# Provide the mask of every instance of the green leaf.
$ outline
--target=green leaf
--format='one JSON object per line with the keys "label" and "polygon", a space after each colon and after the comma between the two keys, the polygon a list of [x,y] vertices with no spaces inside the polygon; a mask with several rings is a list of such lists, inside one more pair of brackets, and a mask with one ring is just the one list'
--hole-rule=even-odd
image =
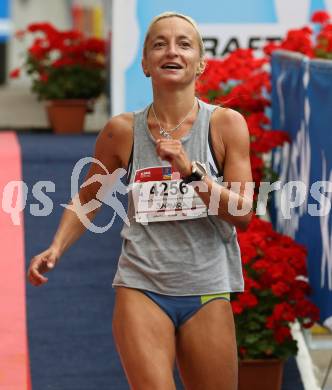
{"label": "green leaf", "polygon": [[260,338],[260,335],[258,333],[255,333],[251,334],[247,334],[245,337],[245,343],[248,344],[253,344],[257,342]]}

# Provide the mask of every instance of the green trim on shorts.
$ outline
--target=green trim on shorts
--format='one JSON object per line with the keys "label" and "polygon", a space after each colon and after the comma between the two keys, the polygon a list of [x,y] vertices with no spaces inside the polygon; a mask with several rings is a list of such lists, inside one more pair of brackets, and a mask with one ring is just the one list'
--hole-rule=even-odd
{"label": "green trim on shorts", "polygon": [[230,293],[218,293],[220,294],[215,294],[201,295],[201,304],[204,304],[213,299],[218,298],[222,298],[227,300],[230,301]]}

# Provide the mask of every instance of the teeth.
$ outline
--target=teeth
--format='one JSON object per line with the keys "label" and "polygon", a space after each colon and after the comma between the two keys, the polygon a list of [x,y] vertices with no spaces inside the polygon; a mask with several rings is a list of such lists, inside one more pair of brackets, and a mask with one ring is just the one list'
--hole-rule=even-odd
{"label": "teeth", "polygon": [[175,64],[166,64],[162,66],[163,68],[176,69],[180,69],[181,67],[179,65]]}

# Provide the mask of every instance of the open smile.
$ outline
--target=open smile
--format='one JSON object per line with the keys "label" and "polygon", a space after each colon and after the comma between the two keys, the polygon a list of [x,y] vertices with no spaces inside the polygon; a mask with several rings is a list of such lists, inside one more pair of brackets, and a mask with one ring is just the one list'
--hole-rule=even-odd
{"label": "open smile", "polygon": [[164,64],[160,67],[163,69],[170,70],[179,70],[183,68],[180,64],[173,62],[168,62]]}

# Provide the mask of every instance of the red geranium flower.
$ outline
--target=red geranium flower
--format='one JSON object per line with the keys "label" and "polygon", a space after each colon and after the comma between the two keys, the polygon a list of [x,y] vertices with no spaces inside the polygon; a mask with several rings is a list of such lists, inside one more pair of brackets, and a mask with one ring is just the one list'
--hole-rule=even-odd
{"label": "red geranium flower", "polygon": [[281,327],[279,327],[275,329],[274,335],[276,340],[278,343],[282,343],[286,340],[290,338],[291,338],[291,333],[289,327],[285,326]]}
{"label": "red geranium flower", "polygon": [[240,314],[242,313],[244,309],[242,305],[241,305],[239,301],[232,301],[231,303],[232,309],[234,314]]}
{"label": "red geranium flower", "polygon": [[313,13],[311,17],[311,22],[320,24],[324,24],[330,21],[330,15],[328,12],[324,11],[317,11]]}
{"label": "red geranium flower", "polygon": [[277,281],[277,283],[273,284],[271,287],[272,292],[277,296],[281,296],[286,294],[290,291],[290,287],[285,283],[281,281]]}
{"label": "red geranium flower", "polygon": [[9,75],[11,79],[12,78],[18,78],[20,75],[20,70],[21,69],[17,68],[13,70],[12,70]]}
{"label": "red geranium flower", "polygon": [[[106,75],[106,45],[105,40],[94,38],[85,37],[82,33],[74,30],[60,31],[51,24],[42,22],[44,23],[33,23],[28,26],[25,33],[33,36],[32,44],[26,50],[25,61],[22,67],[32,79],[32,91],[38,94],[39,99],[92,99],[98,97],[104,90]],[[17,70],[12,72],[13,76],[20,74],[19,73]]]}

